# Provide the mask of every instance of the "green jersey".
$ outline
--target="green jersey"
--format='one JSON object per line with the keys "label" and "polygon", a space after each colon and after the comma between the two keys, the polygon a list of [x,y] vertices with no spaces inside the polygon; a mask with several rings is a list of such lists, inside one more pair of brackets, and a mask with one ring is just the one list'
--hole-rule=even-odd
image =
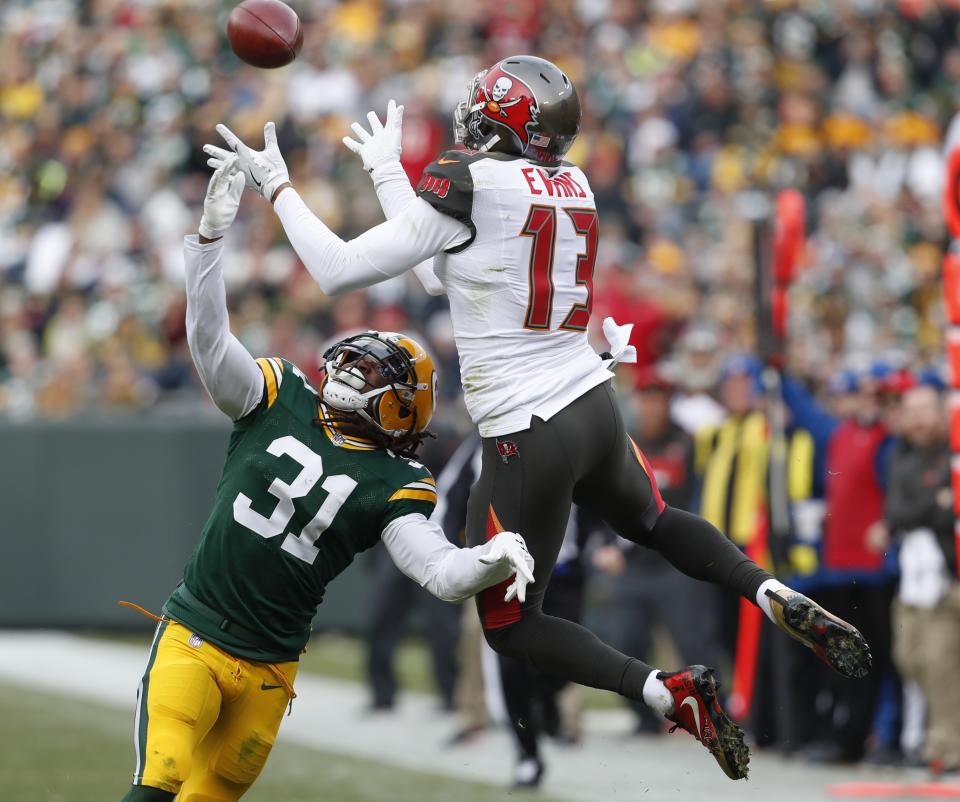
{"label": "green jersey", "polygon": [[317,420],[321,410],[318,395],[294,364],[275,358],[257,360],[265,381],[263,398],[254,410],[235,423],[213,508],[184,572],[183,583],[164,604],[164,613],[237,657],[272,662],[295,660],[306,644],[317,605],[322,601],[326,585],[352,562],[355,555],[375,545],[388,522],[414,512],[429,517],[436,503],[435,482],[427,469],[415,461],[342,434]]}

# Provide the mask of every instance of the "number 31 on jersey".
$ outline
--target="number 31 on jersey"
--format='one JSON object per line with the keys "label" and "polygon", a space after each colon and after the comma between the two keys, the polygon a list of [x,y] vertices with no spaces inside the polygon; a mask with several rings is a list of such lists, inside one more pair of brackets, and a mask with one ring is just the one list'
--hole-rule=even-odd
{"label": "number 31 on jersey", "polygon": [[[294,437],[288,435],[275,440],[266,448],[267,452],[276,457],[289,456],[303,467],[289,484],[276,477],[267,489],[278,501],[269,519],[251,508],[251,498],[240,492],[233,504],[234,517],[237,522],[266,539],[276,537],[284,532],[295,513],[294,500],[306,496],[323,476],[323,462],[321,457]],[[313,564],[320,551],[314,544],[332,523],[335,517],[357,485],[353,478],[343,474],[325,477],[321,486],[328,494],[316,514],[299,534],[287,533],[281,546],[282,550],[309,564]]]}

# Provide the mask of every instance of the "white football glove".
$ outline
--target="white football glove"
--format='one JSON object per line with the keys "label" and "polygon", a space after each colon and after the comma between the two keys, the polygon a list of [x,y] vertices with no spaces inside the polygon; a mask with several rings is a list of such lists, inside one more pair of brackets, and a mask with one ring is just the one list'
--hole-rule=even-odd
{"label": "white football glove", "polygon": [[217,124],[216,129],[226,142],[230,150],[208,144],[202,149],[211,157],[206,164],[216,169],[233,153],[237,154],[239,168],[245,177],[247,186],[253,189],[267,200],[271,200],[275,191],[283,184],[290,181],[287,168],[278,146],[275,125],[272,121],[264,125],[264,136],[265,148],[261,151],[254,151],[245,144],[224,124]]}
{"label": "white football glove", "polygon": [[507,603],[516,597],[521,603],[525,601],[527,585],[535,581],[533,573],[534,561],[528,551],[524,540],[519,534],[511,532],[500,532],[485,544],[485,553],[479,558],[479,562],[490,565],[499,564],[511,567],[511,573],[515,572],[514,580],[507,589],[504,599]]}
{"label": "white football glove", "polygon": [[370,127],[369,133],[359,122],[355,122],[350,126],[360,141],[345,136],[342,140],[346,147],[361,157],[365,171],[372,172],[376,167],[391,161],[399,161],[402,149],[401,140],[404,105],[398,106],[392,98],[387,105],[386,124],[382,125],[375,111],[369,111],[367,117]]}
{"label": "white football glove", "polygon": [[637,352],[635,347],[629,344],[630,338],[634,324],[630,323],[619,326],[613,318],[608,316],[604,320],[602,326],[603,333],[609,344],[609,351],[601,355],[605,367],[612,370],[618,363],[637,363]]}
{"label": "white football glove", "polygon": [[218,239],[230,226],[236,217],[244,187],[245,178],[238,168],[238,157],[232,153],[215,171],[210,179],[204,201],[203,212],[198,229],[200,236],[209,239]]}

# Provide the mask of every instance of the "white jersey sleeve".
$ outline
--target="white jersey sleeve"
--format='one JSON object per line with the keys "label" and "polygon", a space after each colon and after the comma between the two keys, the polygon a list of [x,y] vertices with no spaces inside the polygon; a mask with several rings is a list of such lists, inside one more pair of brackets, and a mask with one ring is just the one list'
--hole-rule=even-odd
{"label": "white jersey sleeve", "polygon": [[[385,216],[388,220],[401,215],[416,199],[416,194],[408,179],[407,175],[399,161],[389,161],[378,166],[371,171],[371,176],[378,199]],[[428,294],[435,296],[445,293],[443,286],[433,271],[433,262],[432,258],[419,264],[412,270]]]}
{"label": "white jersey sleeve", "polygon": [[382,540],[393,561],[402,572],[440,599],[451,602],[462,601],[486,588],[504,581],[516,572],[507,561],[485,562],[493,545],[489,542],[471,548],[458,548],[448,541],[440,525],[417,512],[392,520],[382,532]]}
{"label": "white jersey sleeve", "polygon": [[549,167],[501,154],[451,150],[429,165],[418,186],[418,195],[437,210],[462,223],[470,230],[470,238],[434,258],[434,271],[447,290],[458,350],[466,405],[482,436],[493,437],[529,428],[533,415],[547,420],[585,392],[612,377],[586,339],[592,304],[591,294],[599,231],[593,193],[581,169],[565,164]]}
{"label": "white jersey sleeve", "polygon": [[312,276],[326,294],[334,295],[373,285],[402,274],[454,244],[465,240],[470,235],[465,226],[437,212],[421,200],[414,198],[400,214],[348,241],[342,240],[311,212],[297,192],[291,186],[280,192],[274,204],[274,208],[294,249]]}
{"label": "white jersey sleeve", "polygon": [[217,406],[232,419],[239,419],[255,408],[262,398],[264,387],[264,376],[256,361],[230,331],[225,288],[221,265],[223,250],[223,239],[201,245],[196,234],[184,238],[184,258],[187,301],[186,318],[186,330],[188,346],[202,383]]}

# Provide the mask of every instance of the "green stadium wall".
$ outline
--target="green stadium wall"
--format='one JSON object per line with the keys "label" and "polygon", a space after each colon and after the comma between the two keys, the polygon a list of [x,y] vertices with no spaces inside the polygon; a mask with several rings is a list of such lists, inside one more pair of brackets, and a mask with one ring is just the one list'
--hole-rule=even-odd
{"label": "green stadium wall", "polygon": [[[151,626],[149,619],[116,604],[118,600],[130,600],[156,613],[180,577],[210,508],[222,466],[230,430],[219,418],[203,414],[192,417],[173,416],[21,423],[0,422],[0,627],[45,627],[99,629],[140,629]],[[315,628],[362,632],[366,624],[367,576],[360,557],[329,589],[314,624]]]}

